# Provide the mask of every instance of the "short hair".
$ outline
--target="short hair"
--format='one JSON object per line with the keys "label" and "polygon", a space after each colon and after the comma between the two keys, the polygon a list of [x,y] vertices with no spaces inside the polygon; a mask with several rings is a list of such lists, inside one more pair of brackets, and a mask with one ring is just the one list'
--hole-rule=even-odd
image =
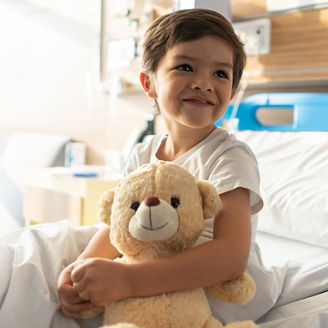
{"label": "short hair", "polygon": [[172,47],[175,43],[195,40],[208,35],[216,36],[224,40],[231,48],[233,52],[233,78],[232,85],[233,89],[237,89],[246,63],[246,56],[243,44],[235,33],[231,24],[224,16],[215,11],[207,9],[196,8],[194,9],[179,10],[162,16],[156,19],[149,27],[145,35],[143,45],[143,69],[148,73],[154,73],[160,60],[165,54],[168,49]]}

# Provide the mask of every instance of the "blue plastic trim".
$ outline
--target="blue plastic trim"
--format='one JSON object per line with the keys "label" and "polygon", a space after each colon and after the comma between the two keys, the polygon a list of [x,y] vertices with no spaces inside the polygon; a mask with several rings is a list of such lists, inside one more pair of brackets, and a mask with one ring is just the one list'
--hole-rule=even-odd
{"label": "blue plastic trim", "polygon": [[[253,95],[245,99],[240,103],[237,114],[237,118],[239,119],[238,130],[255,130],[278,131],[328,131],[328,93],[266,93]],[[259,122],[256,117],[256,111],[260,108],[264,108],[267,107],[271,109],[275,107],[280,109],[284,108],[289,109],[293,109],[293,124],[289,125],[264,125]],[[226,114],[216,123],[217,127],[221,125],[223,121],[229,119],[232,113],[233,105],[229,105]]]}

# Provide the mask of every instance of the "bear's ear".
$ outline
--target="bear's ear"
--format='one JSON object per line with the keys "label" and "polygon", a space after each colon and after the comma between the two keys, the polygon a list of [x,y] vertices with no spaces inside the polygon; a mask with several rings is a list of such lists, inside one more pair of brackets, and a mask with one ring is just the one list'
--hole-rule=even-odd
{"label": "bear's ear", "polygon": [[110,225],[110,219],[112,207],[113,202],[115,193],[113,189],[107,191],[102,194],[98,203],[98,219],[109,225]]}
{"label": "bear's ear", "polygon": [[203,205],[202,203],[203,208],[204,218],[207,219],[212,218],[220,209],[221,205],[221,201],[219,196],[214,186],[210,183],[206,181],[200,181],[196,183],[202,197]]}

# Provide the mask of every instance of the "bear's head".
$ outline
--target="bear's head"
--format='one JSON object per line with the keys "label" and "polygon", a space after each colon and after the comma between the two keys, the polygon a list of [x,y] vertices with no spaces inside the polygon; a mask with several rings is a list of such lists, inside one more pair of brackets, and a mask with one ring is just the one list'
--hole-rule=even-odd
{"label": "bear's head", "polygon": [[173,163],[161,161],[153,164],[146,164],[123,179],[116,188],[105,193],[102,197],[99,204],[99,211],[100,219],[110,225],[110,235],[111,243],[118,249],[120,253],[128,257],[141,259],[161,257],[176,253],[192,246],[200,235],[204,225],[204,220],[212,217],[220,210],[220,199],[214,186],[205,181],[198,181],[185,169]]}

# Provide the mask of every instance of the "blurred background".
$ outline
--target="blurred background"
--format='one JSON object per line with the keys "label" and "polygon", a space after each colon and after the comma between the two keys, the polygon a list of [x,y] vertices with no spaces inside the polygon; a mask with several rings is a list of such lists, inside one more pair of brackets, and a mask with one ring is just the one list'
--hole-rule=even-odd
{"label": "blurred background", "polygon": [[[105,149],[122,150],[132,132],[145,130],[154,105],[142,92],[138,84],[138,73],[140,69],[140,46],[143,33],[152,20],[165,13],[180,8],[197,7],[209,7],[222,12],[231,20],[240,36],[248,48],[248,67],[244,75],[247,85],[243,97],[259,92],[328,91],[328,2],[317,0],[290,1],[251,0],[246,2],[241,0],[219,1],[200,1],[94,0],[0,0],[0,36],[1,40],[0,63],[0,143],[5,141],[13,133],[19,131],[32,131],[64,134],[86,145],[86,164],[103,164]],[[155,128],[160,131],[163,127],[158,117]]]}

